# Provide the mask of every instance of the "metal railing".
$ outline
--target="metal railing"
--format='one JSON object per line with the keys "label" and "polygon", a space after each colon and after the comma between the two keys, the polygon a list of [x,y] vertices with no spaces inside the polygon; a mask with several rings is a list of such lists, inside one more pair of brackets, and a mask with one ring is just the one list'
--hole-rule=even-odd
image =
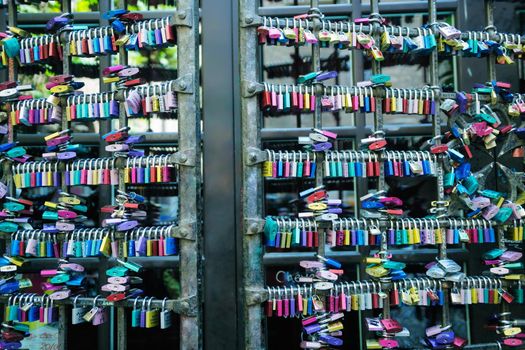
{"label": "metal railing", "polygon": [[[264,189],[261,169],[258,165],[262,140],[285,141],[307,134],[309,129],[299,128],[262,129],[257,97],[260,79],[257,46],[257,25],[262,24],[262,16],[273,17],[289,17],[305,13],[313,13],[308,25],[314,35],[321,29],[319,17],[315,16],[319,10],[335,16],[347,16],[350,12],[353,18],[360,17],[362,12],[370,14],[370,18],[379,18],[379,13],[427,11],[431,30],[437,35],[437,10],[455,10],[458,5],[458,1],[446,1],[428,0],[427,4],[420,2],[380,4],[378,0],[371,0],[370,5],[362,6],[360,1],[352,1],[352,5],[343,4],[319,6],[319,0],[310,0],[310,6],[273,7],[257,8],[251,0],[239,2],[240,16],[240,48],[239,52],[241,85],[242,161],[242,188],[241,193],[242,217],[241,226],[243,262],[242,269],[242,293],[244,321],[244,343],[246,349],[265,349],[262,302],[266,300],[265,282],[265,266],[292,265],[303,259],[314,258],[314,252],[276,252],[266,253],[260,235],[262,228]],[[424,135],[434,137],[442,134],[443,121],[438,113],[432,119],[432,125],[405,129],[406,125],[396,127],[384,125],[381,107],[381,103],[377,103],[374,115],[374,130],[392,131],[396,135]],[[447,249],[446,239],[434,250],[427,250],[415,259],[413,254],[405,254],[403,261],[427,261],[437,255],[441,260],[450,256],[461,261],[468,258],[468,251],[463,248]],[[435,95],[436,111],[439,111],[440,101],[448,95],[440,91],[438,70],[438,53],[435,49],[430,55],[430,76],[428,82]],[[327,255],[339,259],[348,264],[359,264],[367,254],[366,250],[349,251],[328,251]],[[326,129],[359,140],[370,131],[363,122],[353,127],[332,127]],[[493,23],[492,0],[485,0],[486,26],[484,33],[498,39]],[[444,199],[442,158],[437,164],[436,201],[441,204]],[[441,322],[448,325],[450,321],[449,288],[444,286],[445,302],[442,308]],[[320,45],[312,45],[311,72],[320,71]],[[322,128],[320,96],[316,96],[316,109],[312,112],[314,128]],[[323,154],[317,155],[318,165],[316,169],[315,185],[322,185],[323,177],[322,168]],[[495,80],[495,58],[492,53],[487,59],[489,80]],[[381,29],[377,21],[365,26],[378,42]],[[390,306],[387,299],[383,306],[382,314],[384,318],[390,318]],[[372,59],[372,74],[378,74],[382,71],[379,63]],[[378,190],[385,189],[384,173],[382,169],[378,182]],[[380,250],[392,252],[387,245],[387,237],[382,237]],[[366,184],[356,182],[356,192],[361,193],[366,190]],[[325,255],[325,244],[321,243],[317,249],[319,255]],[[359,55],[353,54],[354,69],[356,64],[362,64]],[[479,344],[468,348],[493,348],[488,344]],[[503,233],[499,230],[498,243],[504,245]],[[324,242],[323,232],[319,232],[319,242]],[[508,305],[502,304],[503,312]],[[282,19],[282,23],[292,23]],[[360,333],[363,348],[363,338]]]}
{"label": "metal railing", "polygon": [[[176,29],[177,61],[177,75],[179,79],[169,88],[178,93],[178,133],[148,133],[145,141],[149,144],[178,144],[178,151],[189,150],[182,157],[178,167],[179,218],[176,235],[179,239],[179,255],[175,257],[132,258],[132,260],[143,263],[151,268],[178,268],[180,278],[181,290],[179,299],[166,301],[172,310],[180,314],[180,349],[202,349],[202,336],[201,265],[202,261],[201,204],[201,146],[200,81],[199,30],[200,16],[198,0],[179,0],[175,11],[153,11],[143,12],[145,19],[173,16],[173,24]],[[126,308],[132,307],[132,303],[115,304],[116,310],[116,349],[124,350],[128,347],[126,334],[128,325]],[[54,15],[35,16],[18,13],[15,0],[9,0],[7,22],[8,26],[16,26],[17,22],[24,23],[44,23]],[[101,27],[110,25],[108,21],[100,15],[110,10],[110,1],[99,1],[99,13],[72,14],[80,22],[97,23]],[[71,348],[67,339],[68,314],[65,303],[59,305],[59,349]],[[113,130],[127,126],[127,118],[122,98],[119,119],[114,123],[110,120],[99,120],[101,135]],[[108,259],[101,257],[80,259],[76,261],[83,262],[98,270],[100,276],[105,276],[104,271],[113,263]],[[69,53],[69,36],[59,38],[64,51],[63,74],[71,74],[71,57]],[[79,141],[85,141],[99,146],[99,157],[109,156],[104,150],[104,144],[99,135],[88,135],[76,134]],[[114,348],[109,341],[109,323],[99,327],[98,349]],[[100,203],[106,204],[112,200],[113,186],[100,190]],[[43,141],[32,135],[22,134],[19,139],[22,147],[26,141],[28,145],[39,144]],[[24,271],[34,271],[43,266],[50,266],[46,259],[35,259]],[[17,65],[14,59],[10,59],[8,67],[8,79],[17,81]],[[99,77],[102,77],[103,70],[111,65],[111,55],[100,56]],[[121,45],[118,55],[119,64],[126,65],[128,62],[126,49]],[[119,176],[118,189],[125,191],[124,166],[119,166]],[[62,11],[71,13],[71,0],[63,0]],[[69,129],[70,121],[64,116],[61,122],[61,130]],[[9,121],[9,142],[13,140],[15,136],[13,125]],[[110,84],[104,84],[100,78],[100,92],[107,92],[110,88]],[[120,0],[117,8],[127,8],[127,0]],[[68,186],[63,178],[60,188],[65,191]],[[14,185],[10,183],[10,194],[14,194]],[[3,20],[0,29],[6,28]],[[4,172],[9,172],[8,167],[4,167]],[[92,260],[97,260],[98,264],[92,264]],[[3,14],[6,9],[0,9]]]}

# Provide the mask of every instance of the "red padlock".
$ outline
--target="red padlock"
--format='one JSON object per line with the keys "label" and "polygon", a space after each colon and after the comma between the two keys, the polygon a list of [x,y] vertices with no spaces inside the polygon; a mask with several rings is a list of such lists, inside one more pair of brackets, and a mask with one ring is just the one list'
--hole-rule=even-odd
{"label": "red padlock", "polygon": [[383,139],[384,140],[379,140],[372,143],[368,146],[369,150],[373,151],[382,149],[383,148],[387,145],[387,141]]}
{"label": "red padlock", "polygon": [[312,194],[307,197],[306,198],[307,203],[310,203],[318,201],[326,198],[327,196],[327,195],[326,191],[322,190],[323,191],[319,191]]}
{"label": "red padlock", "polygon": [[433,154],[439,154],[444,153],[448,151],[448,145],[444,144],[439,144],[441,145],[435,145],[430,148],[430,152]]}
{"label": "red padlock", "polygon": [[7,89],[14,88],[18,85],[17,84],[15,81],[5,81],[7,82],[0,83],[0,91]]}
{"label": "red padlock", "polygon": [[74,76],[72,75],[60,75],[56,76],[50,77],[49,82],[51,83],[61,84],[72,81]]}
{"label": "red padlock", "polygon": [[124,86],[127,87],[131,87],[139,85],[145,84],[145,80],[141,78],[139,78],[135,79],[129,80],[123,83]]}

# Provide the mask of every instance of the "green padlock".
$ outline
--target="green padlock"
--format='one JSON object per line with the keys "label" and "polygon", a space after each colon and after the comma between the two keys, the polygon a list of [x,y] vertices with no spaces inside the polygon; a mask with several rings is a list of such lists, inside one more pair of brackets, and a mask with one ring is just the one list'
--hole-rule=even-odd
{"label": "green padlock", "polygon": [[304,75],[300,75],[298,78],[298,83],[301,84],[302,84],[308,81],[316,78],[319,74],[318,72],[312,72]]}
{"label": "green padlock", "polygon": [[389,75],[379,74],[375,74],[377,75],[373,75],[370,79],[373,84],[383,84],[391,80],[391,78]]}
{"label": "green padlock", "polygon": [[523,267],[523,263],[519,262],[515,262],[517,263],[511,263],[500,266],[511,270],[518,269],[522,269]]}
{"label": "green padlock", "polygon": [[503,223],[507,221],[513,213],[511,208],[505,207],[504,208],[500,208],[500,209],[497,214],[492,219],[499,223]]}
{"label": "green padlock", "polygon": [[462,184],[465,188],[466,190],[468,195],[473,195],[471,194],[475,193],[479,186],[479,184],[477,180],[474,176],[470,176],[463,180]]}
{"label": "green padlock", "polygon": [[124,267],[130,270],[138,273],[139,272],[142,270],[142,266],[138,264],[129,261],[125,261],[118,259],[116,261],[123,265],[123,267]]}
{"label": "green padlock", "polygon": [[86,213],[87,211],[87,207],[86,205],[82,205],[78,204],[80,205],[74,205],[73,208],[75,211]]}
{"label": "green padlock", "polygon": [[453,172],[449,172],[444,175],[444,186],[445,188],[449,188],[454,186],[455,178],[455,173]]}
{"label": "green padlock", "polygon": [[493,124],[497,122],[496,118],[488,114],[484,113],[479,113],[481,114],[476,114],[474,117],[475,120],[478,120],[485,121],[490,124]]}
{"label": "green padlock", "polygon": [[57,221],[58,219],[58,212],[50,211],[44,211],[42,215],[42,219],[47,220],[53,221]]}
{"label": "green padlock", "polygon": [[20,289],[31,288],[33,285],[31,280],[27,278],[24,278],[19,280],[19,287]]}
{"label": "green padlock", "polygon": [[501,197],[502,195],[501,193],[496,191],[485,189],[486,190],[482,190],[480,193],[482,196],[487,197],[493,199],[497,199]]}
{"label": "green padlock", "polygon": [[66,273],[60,273],[62,274],[58,274],[50,279],[49,282],[53,284],[61,284],[66,282],[70,280],[70,275]]}
{"label": "green padlock", "polygon": [[11,233],[13,233],[17,231],[18,229],[18,225],[12,222],[5,221],[0,223],[0,232]]}
{"label": "green padlock", "polygon": [[516,299],[515,299],[517,303],[522,304],[524,303],[524,292],[522,288],[521,281],[522,280],[518,281],[518,287],[514,292]]}
{"label": "green padlock", "polygon": [[25,209],[25,207],[23,204],[16,202],[7,202],[3,204],[4,209],[14,212],[18,212],[21,211]]}
{"label": "green padlock", "polygon": [[275,246],[277,233],[279,228],[279,226],[275,220],[271,217],[267,216],[265,222],[264,229],[264,233],[266,241],[266,245],[269,246]]}
{"label": "green padlock", "polygon": [[24,156],[26,153],[26,152],[25,148],[21,147],[15,147],[6,152],[7,156],[11,158],[16,158]]}
{"label": "green padlock", "polygon": [[491,88],[477,88],[472,90],[474,91],[472,92],[484,94],[488,94],[492,93],[493,89]]}
{"label": "green padlock", "polygon": [[25,333],[27,333],[31,330],[30,329],[29,325],[18,322],[13,322],[12,325],[15,330]]}
{"label": "green padlock", "polygon": [[383,263],[383,267],[387,269],[396,270],[401,270],[405,268],[407,264],[400,262],[391,261],[387,261]]}
{"label": "green padlock", "polygon": [[490,250],[483,254],[483,256],[482,256],[484,260],[493,260],[497,258],[502,255],[505,251],[504,249],[495,248],[495,249]]}
{"label": "green padlock", "polygon": [[116,266],[111,268],[106,271],[106,275],[112,277],[123,277],[127,275],[129,271],[130,270],[122,266]]}
{"label": "green padlock", "polygon": [[20,51],[20,44],[17,38],[11,37],[12,38],[7,38],[2,40],[1,42],[4,48],[4,50],[9,58],[13,58],[18,56]]}

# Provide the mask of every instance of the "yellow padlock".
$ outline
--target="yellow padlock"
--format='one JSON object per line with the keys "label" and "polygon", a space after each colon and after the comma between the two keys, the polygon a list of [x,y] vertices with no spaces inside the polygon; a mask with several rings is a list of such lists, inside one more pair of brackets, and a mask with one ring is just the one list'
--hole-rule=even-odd
{"label": "yellow padlock", "polygon": [[57,85],[53,87],[50,90],[51,93],[63,93],[72,91],[72,87],[68,85]]}
{"label": "yellow padlock", "polygon": [[517,334],[521,333],[521,328],[519,327],[509,327],[511,328],[506,328],[503,330],[503,334],[506,336],[513,336]]}
{"label": "yellow padlock", "polygon": [[308,209],[316,211],[324,210],[328,207],[327,204],[323,203],[310,203],[307,205]]}
{"label": "yellow padlock", "polygon": [[103,83],[107,84],[117,82],[120,80],[120,77],[116,76],[118,77],[103,77]]}

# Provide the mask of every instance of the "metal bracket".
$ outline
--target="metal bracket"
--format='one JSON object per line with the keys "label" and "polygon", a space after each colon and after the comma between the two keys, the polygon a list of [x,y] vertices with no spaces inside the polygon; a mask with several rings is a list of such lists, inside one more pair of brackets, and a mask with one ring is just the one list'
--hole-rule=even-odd
{"label": "metal bracket", "polygon": [[252,81],[244,80],[242,82],[242,87],[241,92],[242,90],[242,96],[246,98],[255,96],[256,94],[261,92],[264,91],[264,84]]}
{"label": "metal bracket", "polygon": [[267,290],[260,288],[246,287],[245,290],[245,294],[246,298],[245,299],[248,306],[260,305],[262,303],[268,299],[269,295]]}
{"label": "metal bracket", "polygon": [[196,222],[192,221],[194,222],[191,222],[179,223],[179,225],[172,228],[170,233],[172,237],[189,240],[194,241],[195,241],[196,237]]}
{"label": "metal bracket", "polygon": [[246,234],[248,235],[252,235],[262,233],[264,230],[265,220],[260,218],[246,218],[244,221],[246,229]]}
{"label": "metal bracket", "polygon": [[251,16],[246,16],[241,22],[240,26],[243,28],[247,28],[252,27],[259,26],[263,24],[263,17],[256,15],[249,15]]}
{"label": "metal bracket", "polygon": [[177,164],[183,166],[189,166],[194,167],[196,162],[195,159],[195,151],[193,150],[180,150],[177,152],[172,154],[169,159],[169,162],[173,164]]}
{"label": "metal bracket", "polygon": [[189,28],[193,27],[193,10],[191,9],[179,9],[177,8],[171,22],[173,26],[180,26],[189,27]]}
{"label": "metal bracket", "polygon": [[178,78],[173,81],[173,91],[180,93],[190,94],[194,93],[193,82],[193,75],[191,74],[187,74]]}
{"label": "metal bracket", "polygon": [[267,152],[266,152],[254,147],[249,147],[247,148],[246,157],[246,164],[250,166],[252,166],[263,162],[267,160],[268,160],[268,156]]}
{"label": "metal bracket", "polygon": [[173,301],[173,304],[171,308],[175,313],[185,316],[193,317],[197,317],[198,313],[198,304],[196,295],[194,295],[184,298],[179,298]]}

